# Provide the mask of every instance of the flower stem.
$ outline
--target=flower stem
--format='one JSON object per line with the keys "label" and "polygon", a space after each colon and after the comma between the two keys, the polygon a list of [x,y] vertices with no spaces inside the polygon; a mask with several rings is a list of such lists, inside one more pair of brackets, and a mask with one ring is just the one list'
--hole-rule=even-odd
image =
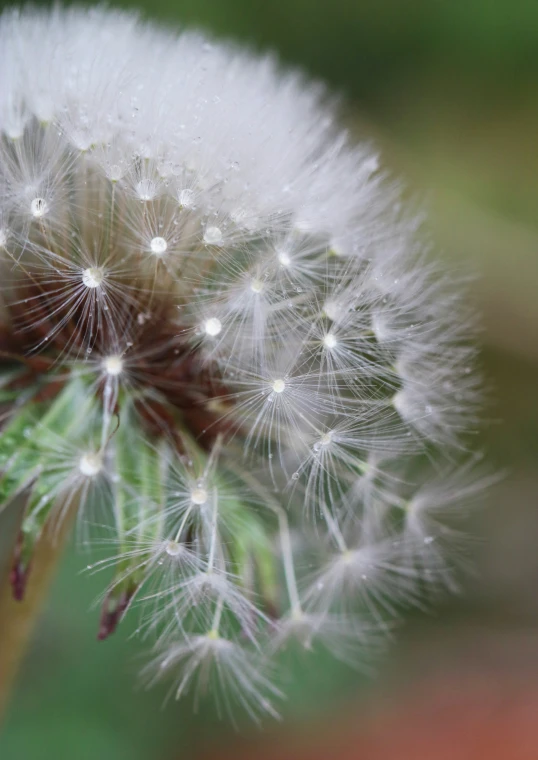
{"label": "flower stem", "polygon": [[19,668],[24,658],[35,626],[40,614],[61,555],[70,527],[71,521],[68,517],[63,519],[61,525],[49,523],[36,543],[31,565],[31,571],[23,598],[20,602],[14,598],[9,565],[0,576],[0,722],[7,707],[14,685]]}

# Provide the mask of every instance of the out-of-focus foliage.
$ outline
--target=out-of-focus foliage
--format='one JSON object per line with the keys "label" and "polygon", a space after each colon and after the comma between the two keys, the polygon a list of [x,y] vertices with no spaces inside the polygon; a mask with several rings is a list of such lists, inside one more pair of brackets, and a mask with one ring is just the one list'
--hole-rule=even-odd
{"label": "out-of-focus foliage", "polygon": [[[443,656],[443,642],[456,626],[525,626],[535,630],[538,624],[536,541],[538,534],[536,495],[538,491],[538,297],[538,224],[536,216],[538,155],[535,144],[538,110],[538,4],[533,0],[438,0],[272,0],[146,0],[143,12],[168,24],[195,24],[255,46],[277,50],[285,59],[328,81],[350,97],[346,117],[353,130],[380,143],[387,165],[407,179],[411,189],[429,200],[434,240],[447,256],[472,262],[479,275],[473,290],[485,317],[485,369],[495,403],[485,410],[484,442],[494,464],[510,469],[504,480],[490,492],[484,512],[476,517],[476,532],[486,538],[477,547],[478,570],[465,595],[439,610],[427,633],[431,658]],[[101,578],[81,578],[79,572],[93,560],[71,551],[66,558],[25,668],[0,744],[1,760],[138,760],[196,756],[199,744],[229,733],[209,709],[193,717],[189,703],[160,710],[165,692],[135,689],[141,654],[126,626],[106,643],[95,642],[90,606],[102,585]],[[312,666],[290,661],[289,716],[308,716],[372,686],[367,680],[328,660]],[[413,673],[415,653],[404,639],[393,649],[392,664],[404,679]],[[376,680],[376,688],[390,691],[389,667]],[[417,617],[409,623],[412,637],[424,630],[424,618]]]}

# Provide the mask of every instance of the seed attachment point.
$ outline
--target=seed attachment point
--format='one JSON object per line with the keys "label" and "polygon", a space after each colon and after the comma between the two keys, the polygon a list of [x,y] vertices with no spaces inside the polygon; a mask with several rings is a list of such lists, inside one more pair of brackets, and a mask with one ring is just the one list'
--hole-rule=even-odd
{"label": "seed attachment point", "polygon": [[100,267],[89,267],[82,272],[82,283],[88,288],[94,289],[100,286],[104,279],[104,270]]}
{"label": "seed attachment point", "polygon": [[178,557],[182,550],[181,544],[176,541],[170,540],[166,542],[165,550],[166,554],[172,557]]}
{"label": "seed attachment point", "polygon": [[110,376],[119,376],[123,370],[124,363],[122,357],[118,355],[111,355],[111,356],[104,358],[102,362],[102,367],[105,372]]}
{"label": "seed attachment point", "polygon": [[31,213],[34,218],[41,218],[45,216],[48,211],[48,205],[45,199],[38,197],[32,200],[30,205],[30,209]]}
{"label": "seed attachment point", "polygon": [[200,506],[206,503],[208,498],[208,494],[206,489],[202,487],[197,487],[191,490],[191,500],[194,505]]}
{"label": "seed attachment point", "polygon": [[156,256],[161,256],[167,251],[168,245],[167,241],[162,237],[154,237],[151,241],[150,246],[151,252]]}
{"label": "seed attachment point", "polygon": [[81,474],[87,477],[93,477],[101,471],[102,467],[102,461],[101,457],[98,453],[90,452],[85,454],[80,458],[78,466]]}
{"label": "seed attachment point", "polygon": [[337,340],[333,333],[328,332],[324,337],[323,340],[324,346],[328,349],[333,349],[335,348],[337,344]]}
{"label": "seed attachment point", "polygon": [[219,227],[214,226],[210,226],[206,228],[204,235],[204,242],[209,245],[217,245],[221,243],[223,238],[222,232]]}
{"label": "seed attachment point", "polygon": [[221,321],[217,318],[208,318],[204,323],[203,327],[206,334],[211,337],[215,337],[220,333],[222,329],[222,325]]}

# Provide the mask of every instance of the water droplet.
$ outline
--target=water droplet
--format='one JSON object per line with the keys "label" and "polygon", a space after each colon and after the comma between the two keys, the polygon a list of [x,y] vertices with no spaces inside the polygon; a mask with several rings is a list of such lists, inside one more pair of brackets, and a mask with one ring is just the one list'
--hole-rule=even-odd
{"label": "water droplet", "polygon": [[329,332],[324,336],[323,341],[324,344],[326,348],[331,349],[335,348],[337,344],[337,340],[335,336],[331,333]]}
{"label": "water droplet", "polygon": [[102,468],[102,461],[101,457],[98,453],[90,452],[85,454],[80,458],[78,466],[80,473],[88,477],[92,477],[98,474]]}
{"label": "water droplet", "polygon": [[93,289],[99,287],[103,281],[104,277],[104,270],[100,267],[89,267],[82,272],[82,283],[88,288]]}
{"label": "water droplet", "polygon": [[118,164],[111,164],[108,168],[108,175],[109,179],[113,182],[117,182],[121,179],[123,175],[123,171],[122,167]]}
{"label": "water droplet", "polygon": [[288,253],[282,251],[278,255],[278,260],[280,264],[284,267],[289,267],[291,264],[291,258]]}
{"label": "water droplet", "polygon": [[193,190],[189,189],[182,189],[178,194],[178,201],[181,206],[188,209],[193,208],[194,204],[194,194]]}
{"label": "water droplet", "polygon": [[151,240],[150,247],[151,251],[154,255],[159,256],[163,255],[166,251],[168,247],[167,241],[162,237],[155,237]]}
{"label": "water droplet", "polygon": [[48,205],[45,199],[39,197],[32,200],[30,206],[31,214],[36,218],[42,218],[48,211]]}
{"label": "water droplet", "polygon": [[221,332],[222,328],[222,324],[218,318],[208,318],[204,323],[204,330],[207,335],[213,337],[217,336]]}
{"label": "water droplet", "polygon": [[120,375],[123,369],[123,358],[119,355],[111,355],[111,356],[104,358],[102,362],[102,368],[108,375],[112,376],[116,376]]}
{"label": "water droplet", "polygon": [[137,183],[136,188],[136,192],[140,200],[147,202],[152,200],[156,197],[157,191],[157,184],[153,180],[149,179],[144,179]]}
{"label": "water droplet", "polygon": [[208,494],[206,489],[202,487],[197,487],[191,490],[191,500],[193,504],[197,505],[201,505],[205,504],[208,498]]}
{"label": "water droplet", "polygon": [[327,301],[324,305],[323,310],[326,316],[333,321],[337,321],[338,319],[342,317],[343,310],[341,305],[338,304],[333,301]]}
{"label": "water droplet", "polygon": [[222,242],[222,233],[219,227],[214,226],[210,226],[206,228],[203,239],[206,244],[211,245],[217,245]]}

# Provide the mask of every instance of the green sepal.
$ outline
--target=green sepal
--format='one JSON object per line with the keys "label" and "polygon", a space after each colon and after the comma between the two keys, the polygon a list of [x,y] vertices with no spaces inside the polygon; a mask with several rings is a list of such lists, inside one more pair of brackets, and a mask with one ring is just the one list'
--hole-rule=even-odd
{"label": "green sepal", "polygon": [[264,601],[267,608],[271,611],[276,610],[278,597],[278,572],[269,532],[262,516],[243,503],[238,501],[226,516],[226,520],[229,525],[229,537],[227,541],[235,572],[247,589],[253,584],[252,592],[257,591]]}
{"label": "green sepal", "polygon": [[166,442],[148,440],[142,428],[131,396],[125,395],[119,401],[120,424],[111,442],[115,464],[115,481],[113,487],[114,516],[116,527],[119,554],[124,556],[116,563],[113,579],[102,607],[98,638],[102,640],[108,637],[116,628],[145,577],[147,560],[151,557],[151,545],[161,537],[163,525],[163,486],[170,456]]}
{"label": "green sepal", "polygon": [[142,531],[145,539],[159,536],[161,527],[164,497],[163,487],[169,454],[167,445],[161,441],[151,442],[143,431],[131,397],[127,396],[120,405],[120,424],[113,440],[115,467],[117,478],[114,488],[115,518],[117,532],[121,550],[127,548],[137,536],[137,531]]}
{"label": "green sepal", "polygon": [[0,509],[18,494],[27,490],[25,513],[22,523],[19,552],[21,563],[29,563],[34,546],[53,510],[64,495],[65,468],[58,467],[57,452],[59,446],[71,443],[75,445],[82,443],[94,432],[96,421],[91,412],[92,401],[87,385],[78,377],[69,380],[55,398],[47,403],[29,403],[13,416],[0,436]]}

